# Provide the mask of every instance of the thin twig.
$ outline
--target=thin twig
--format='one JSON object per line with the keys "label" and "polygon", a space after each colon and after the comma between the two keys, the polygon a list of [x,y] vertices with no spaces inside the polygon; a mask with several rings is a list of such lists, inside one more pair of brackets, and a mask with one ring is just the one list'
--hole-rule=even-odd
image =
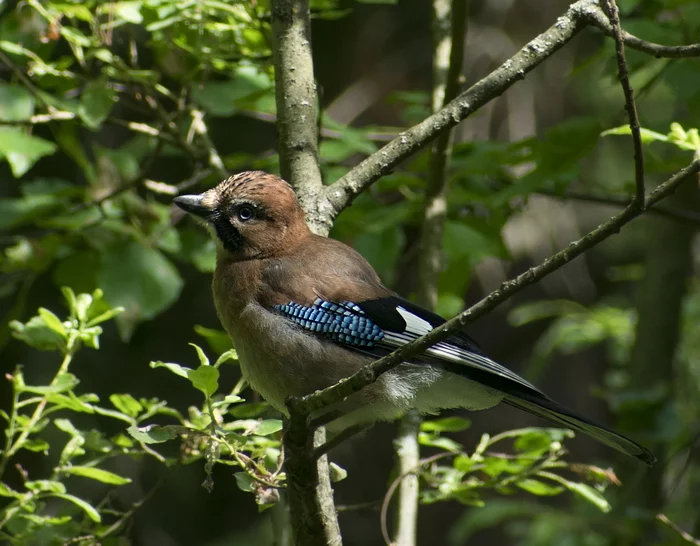
{"label": "thin twig", "polygon": [[644,175],[644,159],[642,145],[640,124],[635,102],[633,89],[631,88],[624,50],[624,40],[620,23],[619,12],[615,0],[605,0],[606,6],[612,27],[616,46],[616,52],[618,71],[618,78],[624,93],[625,103],[625,109],[627,113],[633,142],[635,170],[635,192],[633,202],[636,206],[643,206],[645,192]]}
{"label": "thin twig", "polygon": [[660,513],[655,517],[679,535],[685,541],[695,545],[700,546],[700,540],[694,537],[682,529],[668,518],[665,514]]}
{"label": "thin twig", "polygon": [[[613,206],[618,207],[627,207],[630,203],[630,198],[621,196],[606,196],[568,191],[561,193],[545,190],[537,190],[536,193],[542,195],[553,198],[563,200],[572,200]],[[658,206],[647,211],[651,214],[668,218],[678,221],[692,224],[696,226],[700,226],[700,214],[690,209],[678,208],[672,208],[665,206]]]}
{"label": "thin twig", "polygon": [[[668,46],[641,39],[623,30],[622,33],[622,38],[626,46],[657,58],[688,58],[700,56],[700,43],[687,45],[672,46]],[[598,7],[596,6],[582,14],[587,20],[589,24],[597,27],[610,37],[614,36],[614,29],[605,13]]]}

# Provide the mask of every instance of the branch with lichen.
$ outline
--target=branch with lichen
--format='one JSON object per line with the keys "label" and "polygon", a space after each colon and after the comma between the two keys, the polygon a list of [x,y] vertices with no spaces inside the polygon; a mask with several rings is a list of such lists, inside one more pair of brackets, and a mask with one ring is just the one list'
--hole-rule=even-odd
{"label": "branch with lichen", "polygon": [[273,39],[273,53],[275,72],[275,89],[277,116],[278,148],[282,177],[294,187],[307,214],[307,221],[314,232],[327,234],[331,225],[327,220],[328,214],[319,214],[316,205],[322,189],[322,181],[319,163],[317,135],[318,100],[313,68],[308,0],[274,0],[271,6]]}
{"label": "branch with lichen", "polygon": [[[271,4],[278,136],[278,148],[282,176],[295,188],[300,202],[307,214],[307,221],[314,232],[327,234],[330,228],[327,214],[319,214],[315,206],[322,184],[318,155],[317,128],[318,107],[312,57],[308,0],[274,0]],[[293,435],[285,434],[285,468],[293,539],[295,544],[306,545],[340,546],[342,541],[334,503],[327,456],[314,457],[314,448],[325,443],[325,431],[322,427],[304,436],[300,444],[296,443]]]}

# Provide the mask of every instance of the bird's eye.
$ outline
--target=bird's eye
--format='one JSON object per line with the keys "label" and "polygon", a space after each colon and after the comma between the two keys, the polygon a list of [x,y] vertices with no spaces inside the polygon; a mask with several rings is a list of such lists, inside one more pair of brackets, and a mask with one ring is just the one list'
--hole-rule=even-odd
{"label": "bird's eye", "polygon": [[237,211],[237,215],[239,219],[244,222],[252,219],[255,215],[255,210],[250,206],[244,205],[239,207]]}

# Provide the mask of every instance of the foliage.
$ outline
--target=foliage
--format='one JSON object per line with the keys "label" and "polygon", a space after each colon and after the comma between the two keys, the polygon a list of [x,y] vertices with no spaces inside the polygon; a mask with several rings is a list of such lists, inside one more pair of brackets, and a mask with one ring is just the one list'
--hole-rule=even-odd
{"label": "foliage", "polygon": [[[281,467],[282,463],[280,433],[283,424],[280,419],[256,419],[268,409],[265,403],[246,403],[240,395],[245,385],[242,378],[229,394],[219,393],[219,369],[224,362],[238,359],[234,349],[223,352],[213,365],[199,346],[192,344],[197,353],[200,365],[196,368],[189,368],[175,363],[151,362],[151,368],[162,368],[189,381],[192,387],[204,394],[204,403],[201,409],[190,407],[186,418],[176,413],[171,414],[178,419],[178,425],[150,425],[139,427],[133,425],[127,430],[133,438],[147,444],[157,444],[180,437],[184,443],[182,462],[188,463],[201,459],[205,460],[206,478],[202,486],[211,491],[214,485],[211,473],[215,463],[238,466],[244,470],[235,474],[236,482],[241,490],[254,493],[256,501],[262,510],[279,501],[278,489],[284,485],[284,474]],[[233,417],[232,421],[226,422],[224,417]]]}
{"label": "foliage", "polygon": [[[421,423],[420,445],[440,448],[442,452],[423,460],[420,465],[426,468],[420,475],[428,486],[420,491],[421,501],[428,504],[448,500],[455,500],[469,506],[486,507],[485,491],[493,491],[501,495],[512,495],[520,489],[536,496],[555,496],[567,491],[574,493],[605,512],[611,511],[611,506],[601,493],[610,484],[620,484],[611,469],[605,470],[589,465],[564,462],[562,458],[566,452],[563,446],[564,439],[574,437],[573,431],[549,428],[525,428],[508,431],[492,436],[484,434],[472,454],[465,452],[463,446],[445,437],[441,433],[462,430],[470,425],[469,421],[454,417]],[[494,446],[505,440],[512,440],[514,453],[495,451]],[[562,475],[563,471],[573,473],[573,479]],[[452,458],[452,465],[446,465],[441,462]]]}
{"label": "foliage", "polygon": [[[114,393],[109,396],[110,407],[103,407],[97,394],[75,392],[81,381],[69,370],[76,354],[84,347],[99,349],[100,324],[112,319],[125,310],[111,307],[104,301],[102,292],[75,295],[71,289],[64,287],[63,292],[70,315],[63,321],[48,309],[40,308],[38,314],[25,323],[14,321],[11,325],[14,337],[39,350],[57,352],[64,357],[53,379],[47,385],[27,385],[20,366],[8,378],[12,388],[12,403],[9,412],[0,411],[0,416],[7,424],[4,447],[0,452],[0,495],[9,501],[0,511],[0,537],[12,544],[46,543],[63,544],[72,540],[81,543],[104,539],[123,530],[141,501],[130,510],[120,511],[110,507],[111,486],[127,485],[133,480],[111,470],[116,460],[126,457],[137,459],[147,455],[169,465],[176,461],[158,453],[151,446],[180,436],[184,439],[179,462],[185,464],[201,459],[205,460],[206,479],[203,486],[212,490],[211,468],[218,462],[243,468],[235,476],[240,489],[253,492],[260,507],[270,506],[279,499],[277,490],[283,483],[279,434],[283,423],[278,419],[257,419],[266,409],[266,404],[245,402],[239,395],[245,385],[241,380],[227,396],[218,394],[219,367],[224,363],[236,359],[235,351],[228,349],[211,365],[203,350],[194,344],[201,365],[193,369],[171,363],[151,362],[153,368],[162,367],[189,380],[192,386],[205,396],[204,409],[190,407],[186,418],[164,401],[153,398],[136,398],[128,393]],[[10,485],[17,479],[8,472],[22,450],[41,453],[54,463],[48,476],[28,476],[20,467],[21,487]],[[94,414],[119,421],[124,431],[111,437],[96,429],[84,430],[75,425],[81,413]],[[69,492],[73,476],[106,484],[97,494],[102,500],[79,497]],[[174,418],[178,425],[144,425],[158,416]],[[47,434],[50,425],[69,436]],[[234,417],[230,423],[219,423],[226,416]]]}
{"label": "foliage", "polygon": [[[0,537],[12,544],[29,544],[33,543],[62,544],[76,537],[87,535],[103,538],[122,527],[129,514],[111,511],[105,502],[97,504],[69,493],[70,477],[78,477],[95,481],[110,486],[122,486],[132,481],[110,470],[114,458],[123,456],[137,458],[145,453],[144,449],[123,434],[109,437],[99,430],[81,430],[71,420],[81,413],[98,414],[111,419],[132,422],[134,416],[124,412],[116,400],[130,400],[135,404],[141,404],[128,395],[114,395],[112,402],[116,410],[99,405],[99,398],[92,393],[76,394],[79,379],[69,371],[75,355],[83,347],[99,349],[99,337],[102,332],[101,324],[117,316],[124,309],[111,307],[104,302],[101,291],[76,296],[71,289],[63,289],[70,315],[63,321],[48,309],[40,308],[38,314],[25,323],[14,321],[11,325],[14,335],[25,343],[40,350],[58,352],[62,360],[52,380],[46,385],[27,385],[21,366],[8,376],[12,390],[12,403],[9,411],[0,413],[7,426],[4,445],[0,453],[0,495],[8,501],[0,512]],[[29,476],[19,466],[21,481],[18,487],[9,485],[17,479],[8,475],[9,468],[23,449],[51,457],[54,467],[47,476]],[[158,400],[142,400],[152,414],[158,413],[160,409]],[[64,434],[58,435],[41,434],[50,424]]]}

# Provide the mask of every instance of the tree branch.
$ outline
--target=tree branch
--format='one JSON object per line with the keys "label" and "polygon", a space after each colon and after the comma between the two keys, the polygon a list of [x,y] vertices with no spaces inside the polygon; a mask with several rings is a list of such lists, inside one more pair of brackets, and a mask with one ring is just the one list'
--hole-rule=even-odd
{"label": "tree branch", "polygon": [[[278,144],[282,176],[292,184],[306,213],[307,223],[315,233],[327,234],[332,224],[327,222],[329,215],[319,213],[316,207],[322,182],[318,159],[317,126],[318,108],[312,58],[308,0],[272,0],[273,55],[275,68]],[[325,431],[322,427],[314,432],[304,427],[306,434],[298,435],[287,433],[284,438],[285,459],[292,529],[295,544],[307,546],[340,546],[342,542],[335,509],[327,456],[315,458],[314,449],[325,443]],[[295,422],[293,415],[289,426]]]}
{"label": "tree branch", "polygon": [[[644,40],[622,30],[621,34],[625,45],[631,48],[642,52],[657,58],[687,58],[700,56],[700,43],[681,46],[667,46]],[[599,7],[595,6],[583,13],[590,25],[597,27],[610,37],[614,37],[615,33],[613,26],[604,12]]]}
{"label": "tree branch", "polygon": [[[553,198],[563,200],[572,200],[621,207],[627,207],[630,203],[629,198],[619,196],[606,196],[568,191],[561,193],[545,190],[537,190],[536,193],[542,195]],[[687,208],[661,206],[650,209],[648,213],[658,216],[663,216],[678,221],[694,225],[697,229],[700,224],[700,213]]]}
{"label": "tree branch", "polygon": [[517,81],[524,79],[525,75],[563,46],[585,27],[584,20],[580,13],[583,9],[595,5],[592,0],[580,0],[569,7],[564,15],[560,17],[554,25],[531,41],[517,53],[495,70],[461,94],[439,111],[413,127],[403,132],[395,139],[370,156],[333,184],[326,188],[326,196],[333,219],[359,194],[381,177],[391,172],[395,166],[423,147],[443,132],[449,130],[467,117],[504,92]]}
{"label": "tree branch", "polygon": [[332,224],[327,222],[328,214],[318,214],[316,207],[322,187],[322,181],[318,158],[317,130],[318,104],[313,68],[308,0],[273,0],[272,5],[273,54],[275,69],[275,88],[277,115],[278,143],[282,177],[290,183],[297,191],[301,203],[307,214],[307,221],[313,231],[326,235]]}
{"label": "tree branch", "polygon": [[633,89],[631,88],[624,50],[624,41],[619,16],[619,11],[615,0],[604,0],[613,31],[616,47],[616,53],[618,69],[618,78],[624,93],[625,103],[625,109],[627,113],[633,142],[635,171],[635,194],[632,202],[637,206],[643,206],[645,193],[644,174],[644,159],[643,155],[640,124],[635,102]]}
{"label": "tree branch", "polygon": [[[417,302],[429,309],[434,310],[437,303],[439,277],[442,259],[442,238],[447,209],[448,165],[452,149],[453,129],[441,134],[436,140],[431,152],[417,263],[418,269]],[[433,88],[432,111],[437,112],[458,95],[464,55],[468,0],[433,0]],[[405,475],[398,485],[398,502],[393,543],[397,546],[414,546],[416,542],[418,511],[419,480],[417,475],[410,472],[419,464],[420,452],[418,437],[422,420],[417,410],[411,410],[402,418],[394,443],[399,475]]]}
{"label": "tree branch", "polygon": [[[566,13],[558,18],[555,24],[530,42],[498,68],[464,92],[438,112],[411,128],[403,132],[395,139],[370,156],[333,184],[325,188],[324,194],[320,196],[325,202],[318,205],[318,210],[330,214],[329,223],[363,191],[381,177],[391,172],[395,166],[425,146],[439,135],[453,127],[483,106],[504,92],[563,46],[588,25],[598,27],[610,36],[614,36],[613,27],[596,0],[580,0],[570,5]],[[671,57],[675,58],[700,56],[700,44],[684,46],[664,46],[646,41],[622,31],[623,44],[657,57]]]}

